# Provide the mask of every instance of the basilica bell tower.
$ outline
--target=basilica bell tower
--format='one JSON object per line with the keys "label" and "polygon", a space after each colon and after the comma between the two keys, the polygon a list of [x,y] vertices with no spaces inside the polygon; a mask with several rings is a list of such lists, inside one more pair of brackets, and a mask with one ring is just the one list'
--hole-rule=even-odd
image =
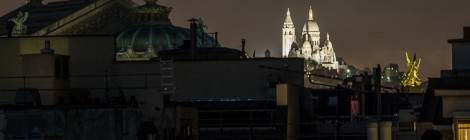
{"label": "basilica bell tower", "polygon": [[289,10],[288,8],[287,13],[283,26],[282,31],[282,57],[286,58],[289,54],[289,52],[291,49],[292,44],[294,43],[296,39],[295,30],[294,24],[290,15],[290,8]]}

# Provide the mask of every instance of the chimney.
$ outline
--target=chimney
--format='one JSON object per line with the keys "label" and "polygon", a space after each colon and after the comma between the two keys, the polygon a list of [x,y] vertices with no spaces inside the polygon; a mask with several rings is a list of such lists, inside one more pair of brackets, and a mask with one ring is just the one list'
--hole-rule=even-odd
{"label": "chimney", "polygon": [[269,49],[268,48],[265,52],[265,56],[266,58],[270,58],[271,57],[271,53]]}
{"label": "chimney", "polygon": [[381,83],[382,71],[380,63],[379,65],[378,63],[376,68],[374,68],[374,83],[376,92],[380,93],[381,91]]}
{"label": "chimney", "polygon": [[470,39],[470,26],[466,26],[468,27],[464,27],[463,32],[464,30],[464,37],[462,38],[466,39]]}
{"label": "chimney", "polygon": [[252,56],[254,59],[256,56],[256,49],[254,49]]}
{"label": "chimney", "polygon": [[28,4],[31,6],[35,7],[38,6],[42,6],[43,4],[43,0],[28,0]]}
{"label": "chimney", "polygon": [[6,27],[7,33],[8,31],[7,37],[12,37],[13,35],[12,36],[13,32],[13,29],[15,25],[14,24],[12,21],[8,21],[7,23],[6,21]]}
{"label": "chimney", "polygon": [[45,40],[44,44],[44,48],[43,48],[40,50],[41,54],[54,54],[55,52],[51,47],[51,45],[50,40]]}
{"label": "chimney", "polygon": [[217,46],[219,42],[218,39],[218,32],[215,32],[215,46]]}
{"label": "chimney", "polygon": [[246,40],[244,39],[242,39],[242,51],[241,49],[242,53],[246,53],[246,47],[245,49],[246,44]]}
{"label": "chimney", "polygon": [[193,18],[189,20],[190,24],[190,45],[191,57],[194,58],[196,49],[197,47],[197,23],[195,23],[199,20]]}

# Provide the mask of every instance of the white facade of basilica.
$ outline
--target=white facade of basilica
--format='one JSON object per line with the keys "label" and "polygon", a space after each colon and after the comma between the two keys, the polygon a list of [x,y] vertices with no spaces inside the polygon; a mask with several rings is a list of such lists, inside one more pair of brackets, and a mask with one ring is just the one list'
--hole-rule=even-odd
{"label": "white facade of basilica", "polygon": [[336,60],[336,56],[328,32],[326,35],[326,40],[321,44],[320,30],[318,25],[314,18],[314,14],[311,6],[309,10],[308,19],[302,29],[302,35],[299,43],[297,43],[295,31],[295,27],[291,17],[290,9],[287,10],[287,13],[282,30],[282,57],[298,57],[315,62],[321,66],[328,69],[338,69],[338,61]]}

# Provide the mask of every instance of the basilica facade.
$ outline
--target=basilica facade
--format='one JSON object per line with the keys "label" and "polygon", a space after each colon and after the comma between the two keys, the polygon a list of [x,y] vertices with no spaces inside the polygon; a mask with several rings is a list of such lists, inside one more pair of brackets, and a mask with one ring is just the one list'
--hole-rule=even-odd
{"label": "basilica facade", "polygon": [[282,57],[287,58],[287,57],[294,58],[304,58],[307,62],[311,62],[313,65],[307,65],[306,69],[313,69],[317,67],[324,68],[332,70],[338,70],[339,66],[333,47],[330,37],[329,33],[326,33],[326,39],[322,40],[320,30],[318,24],[315,20],[314,14],[312,8],[310,7],[308,15],[308,19],[305,23],[302,29],[301,37],[297,40],[295,26],[293,21],[291,17],[291,13],[289,8],[287,11],[286,17],[282,29]]}

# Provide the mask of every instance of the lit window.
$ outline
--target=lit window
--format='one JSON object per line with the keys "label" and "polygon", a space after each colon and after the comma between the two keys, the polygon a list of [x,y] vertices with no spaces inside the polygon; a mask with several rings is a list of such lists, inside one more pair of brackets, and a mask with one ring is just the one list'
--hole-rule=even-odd
{"label": "lit window", "polygon": [[464,120],[466,121],[458,121],[457,126],[457,136],[458,140],[470,140],[470,121],[468,120]]}

